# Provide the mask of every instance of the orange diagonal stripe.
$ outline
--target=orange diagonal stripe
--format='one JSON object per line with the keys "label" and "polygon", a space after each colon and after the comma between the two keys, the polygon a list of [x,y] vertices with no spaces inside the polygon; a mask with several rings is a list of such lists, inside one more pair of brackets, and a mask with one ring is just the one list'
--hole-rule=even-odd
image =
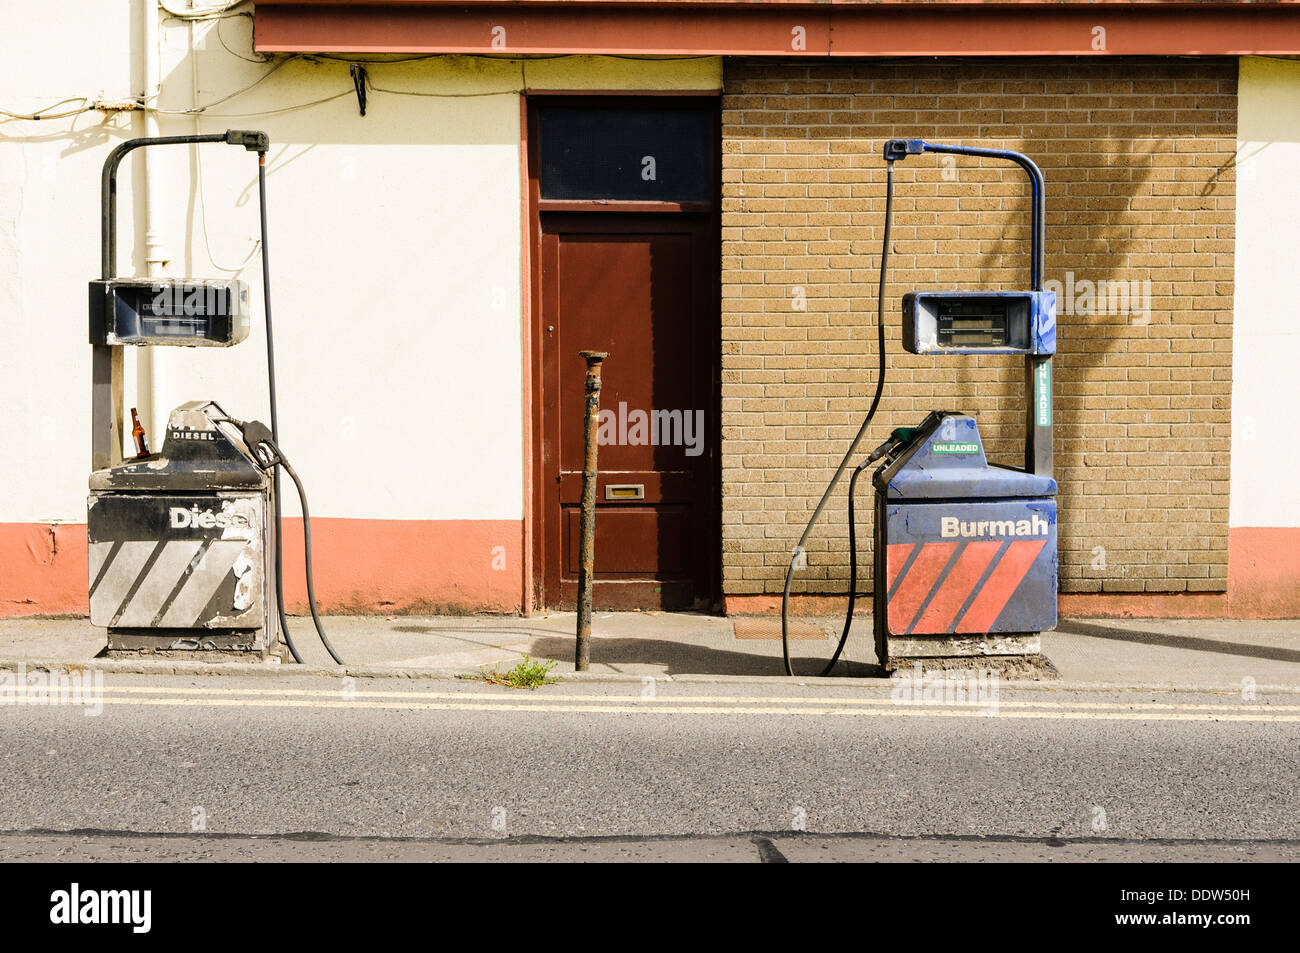
{"label": "orange diagonal stripe", "polygon": [[996,541],[980,541],[968,544],[961,554],[916,624],[913,631],[920,634],[947,633],[956,615],[1000,547],[1000,543]]}
{"label": "orange diagonal stripe", "polygon": [[914,544],[889,544],[887,551],[887,573],[886,594],[891,590],[900,570],[905,563],[913,548]]}
{"label": "orange diagonal stripe", "polygon": [[1014,541],[991,574],[967,611],[954,628],[955,633],[987,632],[999,616],[1046,541],[1041,540]]}
{"label": "orange diagonal stripe", "polygon": [[947,563],[958,543],[926,543],[899,584],[898,589],[888,603],[888,631],[898,634],[906,633],[919,608],[932,588],[939,574]]}

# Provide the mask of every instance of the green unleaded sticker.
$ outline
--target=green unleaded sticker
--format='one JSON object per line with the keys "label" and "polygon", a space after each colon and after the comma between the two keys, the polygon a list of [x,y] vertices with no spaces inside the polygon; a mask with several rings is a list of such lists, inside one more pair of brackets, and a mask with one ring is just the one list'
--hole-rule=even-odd
{"label": "green unleaded sticker", "polygon": [[979,444],[972,442],[948,442],[940,443],[936,442],[931,444],[931,452],[938,454],[976,454],[979,450]]}
{"label": "green unleaded sticker", "polygon": [[1035,389],[1036,425],[1042,427],[1051,426],[1052,420],[1051,373],[1050,363],[1045,361],[1035,368]]}

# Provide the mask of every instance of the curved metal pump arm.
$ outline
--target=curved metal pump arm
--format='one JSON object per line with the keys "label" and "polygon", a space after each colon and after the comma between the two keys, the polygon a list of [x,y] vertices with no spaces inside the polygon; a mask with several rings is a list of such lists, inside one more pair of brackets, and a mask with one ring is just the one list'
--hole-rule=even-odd
{"label": "curved metal pump arm", "polygon": [[[187,145],[207,143],[222,143],[240,146],[257,153],[262,160],[269,148],[269,136],[263,131],[229,130],[219,134],[135,138],[121,143],[106,157],[101,176],[101,279],[107,281],[117,277],[117,171],[124,158],[136,149],[158,145]],[[92,357],[92,470],[117,464],[122,459],[122,425],[123,362],[121,347],[94,343]]]}
{"label": "curved metal pump arm", "polygon": [[1035,291],[1043,291],[1045,216],[1044,180],[1041,170],[1028,156],[1016,151],[933,143],[917,139],[893,139],[887,141],[884,148],[884,156],[888,161],[902,160],[908,156],[929,153],[964,155],[1005,160],[1019,165],[1026,173],[1030,180],[1032,195],[1031,228],[1031,288]]}
{"label": "curved metal pump arm", "polygon": [[104,163],[101,178],[101,276],[105,281],[116,277],[116,207],[117,189],[116,176],[119,165],[130,152],[143,147],[172,144],[183,145],[210,143],[223,143],[242,146],[247,150],[263,155],[269,150],[269,136],[263,131],[229,130],[221,134],[172,136],[136,138],[122,143],[112,150]]}

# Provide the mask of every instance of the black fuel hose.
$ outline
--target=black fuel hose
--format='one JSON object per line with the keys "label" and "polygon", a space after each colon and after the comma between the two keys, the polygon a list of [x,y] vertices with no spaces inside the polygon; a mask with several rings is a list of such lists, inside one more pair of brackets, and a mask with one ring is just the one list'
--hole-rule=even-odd
{"label": "black fuel hose", "polygon": [[312,556],[311,524],[308,503],[303,485],[295,470],[281,454],[279,464],[291,478],[297,490],[303,514],[304,542],[304,556],[308,601],[315,629],[323,645],[334,661],[340,665],[345,664],[329,641],[318,613],[317,602],[315,595]]}
{"label": "black fuel hose", "polygon": [[[304,559],[308,600],[314,626],[323,645],[334,661],[341,665],[345,664],[333,647],[326,633],[318,612],[318,606],[315,594],[310,511],[304,487],[298,475],[281,450],[269,428],[259,421],[239,421],[231,419],[231,423],[239,430],[245,442],[264,469],[276,472],[281,468],[288,473],[296,488],[303,513],[304,539]],[[283,594],[278,594],[279,610],[283,612]],[[297,661],[302,660],[293,649]]]}
{"label": "black fuel hose", "polygon": [[296,663],[303,664],[303,659],[292,638],[284,606],[283,579],[282,510],[279,473],[281,467],[289,474],[296,487],[303,512],[306,578],[309,606],[318,637],[334,661],[340,665],[345,664],[330,643],[320,619],[314,589],[310,518],[305,490],[299,478],[278,447],[278,415],[274,357],[266,201],[266,152],[259,152],[258,159],[260,232],[269,397],[270,431],[253,422],[261,431],[249,430],[250,424],[240,423],[247,445],[257,453],[267,447],[272,453],[266,457],[272,470],[275,530],[275,582],[278,619],[287,647]]}
{"label": "black fuel hose", "polygon": [[[260,254],[262,266],[264,309],[268,378],[270,425],[272,438],[278,440],[278,416],[273,339],[266,201],[265,152],[260,152],[258,156],[260,232],[261,241]],[[283,597],[282,521],[281,490],[278,467],[272,471],[275,531],[275,586],[279,626],[291,655],[296,663],[303,664],[303,659],[294,642],[288,626]]]}
{"label": "black fuel hose", "polygon": [[[814,527],[873,420],[882,397],[886,373],[884,307],[894,188],[893,175],[893,160],[886,158],[886,198],[877,301],[878,369],[876,388],[867,415],[820,499],[792,553],[785,577],[781,609],[781,627],[784,668],[787,675],[794,676],[790,656],[788,626],[789,598],[793,574],[800,557],[805,554],[804,546]],[[847,610],[842,632],[834,654],[818,676],[828,676],[842,655],[851,629],[857,594],[857,553],[854,497],[858,478],[874,459],[868,458],[856,468],[850,481],[848,507],[850,554],[850,578]]]}
{"label": "black fuel hose", "polygon": [[345,664],[329,641],[320,619],[314,589],[311,530],[307,499],[301,481],[278,447],[278,417],[273,340],[269,260],[267,250],[268,230],[266,204],[265,152],[259,152],[259,201],[264,302],[264,313],[267,355],[270,421],[270,439],[257,442],[269,446],[274,453],[276,466],[272,470],[274,495],[275,545],[275,580],[278,620],[287,647],[296,663],[303,664],[303,659],[292,638],[284,606],[283,585],[282,509],[279,470],[282,466],[295,484],[303,511],[306,577],[309,605],[315,629],[323,645],[337,664]]}
{"label": "black fuel hose", "polygon": [[294,482],[303,511],[305,568],[309,607],[317,634],[330,656],[340,665],[345,664],[329,641],[319,616],[314,587],[311,529],[308,503],[302,482],[278,447],[278,418],[273,339],[266,202],[266,152],[258,152],[259,200],[265,329],[266,337],[270,418],[269,433],[265,426],[257,422],[234,422],[241,429],[246,443],[272,472],[274,496],[275,544],[275,581],[277,608],[280,629],[294,661],[302,665],[303,659],[292,638],[284,606],[283,583],[282,510],[279,471],[282,467]]}

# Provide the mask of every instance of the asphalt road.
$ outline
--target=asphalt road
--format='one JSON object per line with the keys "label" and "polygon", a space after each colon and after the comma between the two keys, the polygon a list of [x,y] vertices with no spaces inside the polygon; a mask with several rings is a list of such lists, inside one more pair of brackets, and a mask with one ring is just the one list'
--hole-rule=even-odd
{"label": "asphalt road", "polygon": [[1257,696],[1003,690],[992,704],[900,704],[887,687],[657,683],[652,698],[640,683],[559,684],[531,692],[444,681],[191,678],[108,675],[100,714],[72,705],[0,704],[0,736],[9,772],[0,792],[0,849],[6,859],[740,860],[1300,860],[1300,695]]}

